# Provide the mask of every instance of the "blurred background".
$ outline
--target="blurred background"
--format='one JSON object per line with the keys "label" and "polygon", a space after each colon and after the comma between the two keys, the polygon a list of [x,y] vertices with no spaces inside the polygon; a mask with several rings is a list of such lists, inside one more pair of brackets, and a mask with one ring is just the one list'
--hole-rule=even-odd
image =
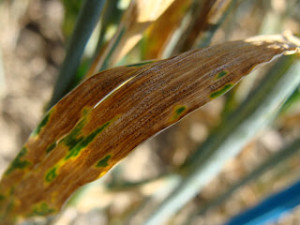
{"label": "blurred background", "polygon": [[[78,0],[9,0],[0,0],[0,150],[0,174],[2,174],[9,163],[15,156],[41,118],[51,97],[60,66],[64,58],[66,45],[72,33],[82,2]],[[163,183],[169,173],[179,168],[197,147],[206,139],[227,113],[238,105],[261,79],[272,65],[268,65],[257,69],[232,91],[224,96],[211,102],[170,128],[142,144],[105,177],[89,185],[73,196],[62,213],[54,217],[32,219],[31,224],[81,225],[86,224],[142,224],[142,219],[154,208],[145,202],[159,190],[163,193]],[[186,205],[165,224],[207,224],[211,225],[224,223],[231,217],[256,204],[269,195],[288,186],[299,178],[300,162],[300,153],[296,151],[294,155],[237,190],[230,198],[201,214],[198,213],[202,207],[234,184],[292,140],[300,136],[300,104],[298,87],[294,100],[289,102],[284,111],[270,124],[258,133],[243,149],[237,157],[227,162],[221,173],[210,182],[206,186],[195,198]],[[221,43],[228,40],[241,39],[260,34],[274,34],[289,30],[296,34],[300,34],[300,1],[296,0],[241,0],[232,2],[220,26],[214,34],[210,44]],[[85,74],[97,44],[100,25],[98,25],[87,46],[77,74]],[[117,1],[113,22],[107,29],[103,42],[110,40],[122,15],[130,1]],[[119,64],[135,63],[145,58],[142,51],[143,43],[139,42]],[[300,224],[300,206],[292,211],[292,213],[282,216],[275,224]],[[145,204],[146,206],[144,211],[140,211]]]}

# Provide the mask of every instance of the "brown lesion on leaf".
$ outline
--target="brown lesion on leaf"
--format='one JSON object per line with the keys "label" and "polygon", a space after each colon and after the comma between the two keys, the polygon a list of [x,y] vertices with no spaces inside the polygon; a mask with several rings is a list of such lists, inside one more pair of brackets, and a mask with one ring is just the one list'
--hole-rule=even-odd
{"label": "brown lesion on leaf", "polygon": [[245,74],[248,74],[254,70],[258,65],[257,63],[253,65],[252,65],[247,68],[244,68],[246,69],[242,72]]}

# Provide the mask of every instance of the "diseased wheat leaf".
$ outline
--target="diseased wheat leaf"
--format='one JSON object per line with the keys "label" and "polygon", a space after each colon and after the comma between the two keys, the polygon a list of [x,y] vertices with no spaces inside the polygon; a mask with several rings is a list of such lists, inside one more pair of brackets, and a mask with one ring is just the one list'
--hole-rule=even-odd
{"label": "diseased wheat leaf", "polygon": [[84,84],[79,86],[65,97],[58,103],[45,115],[43,119],[37,127],[32,133],[28,140],[24,145],[21,152],[6,171],[2,180],[0,188],[2,189],[12,184],[11,182],[16,183],[22,178],[27,170],[30,170],[37,164],[50,152],[54,149],[59,139],[71,131],[80,118],[90,111],[94,105],[120,84],[125,81],[137,71],[137,68],[133,67],[118,67],[105,72],[91,78],[85,81]]}
{"label": "diseased wheat leaf", "polygon": [[280,35],[274,36],[258,37],[240,41],[233,41],[202,49],[187,52],[169,59],[117,68],[105,71],[95,75],[82,83],[50,110],[24,146],[22,150],[5,173],[0,184],[0,205],[2,217],[10,220],[17,215],[25,217],[37,215],[46,215],[58,212],[64,203],[77,188],[102,176],[112,167],[142,142],[167,127],[173,124],[189,113],[195,110],[209,101],[225,93],[257,65],[268,62],[273,58],[282,54],[294,53],[299,50],[297,46]]}

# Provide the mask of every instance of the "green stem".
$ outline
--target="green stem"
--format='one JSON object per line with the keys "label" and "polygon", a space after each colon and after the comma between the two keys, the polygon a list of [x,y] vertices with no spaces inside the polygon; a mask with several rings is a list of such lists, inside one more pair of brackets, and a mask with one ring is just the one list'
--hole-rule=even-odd
{"label": "green stem", "polygon": [[122,27],[119,31],[119,32],[116,37],[113,44],[112,43],[111,47],[108,52],[103,62],[103,63],[100,68],[100,71],[102,71],[108,68],[109,66],[109,61],[110,61],[112,56],[120,41],[125,32],[126,27]]}
{"label": "green stem", "polygon": [[170,179],[168,178],[172,179],[177,176],[175,173],[165,173],[153,178],[151,178],[139,181],[140,182],[128,182],[116,183],[112,183],[112,182],[107,184],[106,187],[108,190],[113,192],[116,191],[122,191],[129,190],[137,188],[140,188],[145,185],[152,183],[157,182],[160,180],[164,181],[165,180]]}
{"label": "green stem", "polygon": [[66,51],[66,55],[63,63],[59,72],[58,78],[55,85],[53,94],[49,104],[49,108],[56,104],[69,90],[67,89],[71,86],[73,79],[80,64],[80,61],[84,51],[86,45],[99,19],[105,0],[85,0],[81,9],[76,23],[75,28],[69,43]]}
{"label": "green stem", "polygon": [[123,10],[120,10],[117,6],[120,1],[121,0],[118,0],[114,1],[107,1],[104,11],[102,14],[101,23],[101,28],[98,41],[93,57],[93,61],[96,59],[97,55],[100,51],[100,50],[103,46],[105,42],[105,36],[108,30],[108,28],[113,26],[117,27],[120,22],[121,17],[123,13]]}
{"label": "green stem", "polygon": [[198,215],[204,215],[208,210],[221,204],[225,201],[237,190],[246,184],[262,175],[264,173],[268,170],[274,167],[285,160],[286,160],[293,155],[299,151],[300,151],[300,139],[296,139],[295,141],[287,146],[280,150],[269,158],[268,160],[263,163],[242,179],[233,185],[224,193],[214,199],[207,204],[202,208],[201,208],[197,214]]}

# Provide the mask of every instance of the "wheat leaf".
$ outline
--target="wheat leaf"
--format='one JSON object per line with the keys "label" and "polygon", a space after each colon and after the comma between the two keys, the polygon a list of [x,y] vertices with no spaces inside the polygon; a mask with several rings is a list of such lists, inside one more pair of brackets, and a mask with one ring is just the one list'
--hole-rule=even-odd
{"label": "wheat leaf", "polygon": [[202,49],[187,52],[169,59],[107,70],[88,79],[81,84],[49,111],[4,175],[0,184],[1,206],[1,215],[8,220],[18,216],[48,215],[59,211],[64,203],[77,188],[102,176],[112,167],[129,153],[139,144],[155,134],[175,123],[183,117],[213,99],[225,93],[256,66],[271,61],[276,55],[296,53],[299,49],[296,44],[292,43],[281,35],[251,38],[246,40],[227,42],[222,44]]}

